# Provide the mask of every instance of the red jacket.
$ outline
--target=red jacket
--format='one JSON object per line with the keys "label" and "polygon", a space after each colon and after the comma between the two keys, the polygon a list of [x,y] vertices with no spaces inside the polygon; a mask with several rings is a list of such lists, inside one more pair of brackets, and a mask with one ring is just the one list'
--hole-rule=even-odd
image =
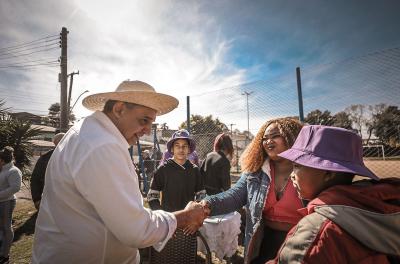
{"label": "red jacket", "polygon": [[340,185],[332,187],[324,191],[315,199],[310,202],[306,208],[301,209],[305,216],[288,234],[275,260],[267,263],[364,263],[389,263],[387,256],[400,257],[400,179],[391,178],[382,180],[377,183],[370,181],[362,181],[349,186]]}

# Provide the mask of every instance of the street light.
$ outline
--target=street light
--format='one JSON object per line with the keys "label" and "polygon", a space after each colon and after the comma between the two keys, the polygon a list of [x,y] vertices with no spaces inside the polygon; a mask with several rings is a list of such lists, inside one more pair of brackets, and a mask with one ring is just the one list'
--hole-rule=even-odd
{"label": "street light", "polygon": [[249,123],[249,106],[248,99],[249,95],[250,95],[254,92],[250,91],[252,92],[249,92],[246,91],[242,93],[242,95],[246,95],[247,112],[247,138],[246,143],[247,145],[247,140],[251,139],[250,138]]}
{"label": "street light", "polygon": [[75,101],[73,105],[69,110],[69,113],[71,113],[74,107],[81,96],[86,93],[90,91],[89,90],[85,90],[85,91],[81,93]]}

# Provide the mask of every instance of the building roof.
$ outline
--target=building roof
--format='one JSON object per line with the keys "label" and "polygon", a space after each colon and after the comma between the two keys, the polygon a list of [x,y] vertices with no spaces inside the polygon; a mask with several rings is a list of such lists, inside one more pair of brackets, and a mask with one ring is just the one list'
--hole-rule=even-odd
{"label": "building roof", "polygon": [[56,128],[48,126],[42,125],[31,125],[31,128],[40,129],[41,129],[42,132],[48,132],[55,133],[56,129]]}
{"label": "building roof", "polygon": [[49,141],[39,140],[29,140],[29,142],[36,146],[41,147],[54,147],[54,146],[53,142]]}

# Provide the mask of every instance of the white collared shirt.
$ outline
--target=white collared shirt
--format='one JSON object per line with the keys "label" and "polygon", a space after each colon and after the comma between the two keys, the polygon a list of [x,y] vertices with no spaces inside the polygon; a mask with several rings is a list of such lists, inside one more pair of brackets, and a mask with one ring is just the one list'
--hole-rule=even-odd
{"label": "white collared shirt", "polygon": [[161,249],[173,234],[176,228],[176,219],[173,214],[162,211],[152,211],[143,207],[143,202],[138,183],[138,179],[128,152],[129,144],[108,117],[104,113],[97,111],[70,129],[58,145],[50,160],[46,171],[44,191],[39,214],[36,224],[32,259],[32,263],[86,263],[139,263],[139,256],[137,248],[141,248],[153,245]]}

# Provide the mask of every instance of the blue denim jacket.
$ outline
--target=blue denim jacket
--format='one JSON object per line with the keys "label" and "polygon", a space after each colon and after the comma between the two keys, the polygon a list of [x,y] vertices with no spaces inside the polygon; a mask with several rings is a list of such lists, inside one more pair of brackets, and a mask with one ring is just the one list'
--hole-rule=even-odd
{"label": "blue denim jacket", "polygon": [[270,177],[261,169],[254,173],[242,173],[240,180],[230,189],[224,192],[214,195],[205,197],[205,200],[209,202],[211,210],[211,215],[219,215],[228,213],[239,209],[245,206],[246,210],[245,246],[245,263],[249,263],[253,259],[258,256],[264,232],[264,225],[262,221],[262,212],[264,205],[266,196],[268,192],[270,183]]}

